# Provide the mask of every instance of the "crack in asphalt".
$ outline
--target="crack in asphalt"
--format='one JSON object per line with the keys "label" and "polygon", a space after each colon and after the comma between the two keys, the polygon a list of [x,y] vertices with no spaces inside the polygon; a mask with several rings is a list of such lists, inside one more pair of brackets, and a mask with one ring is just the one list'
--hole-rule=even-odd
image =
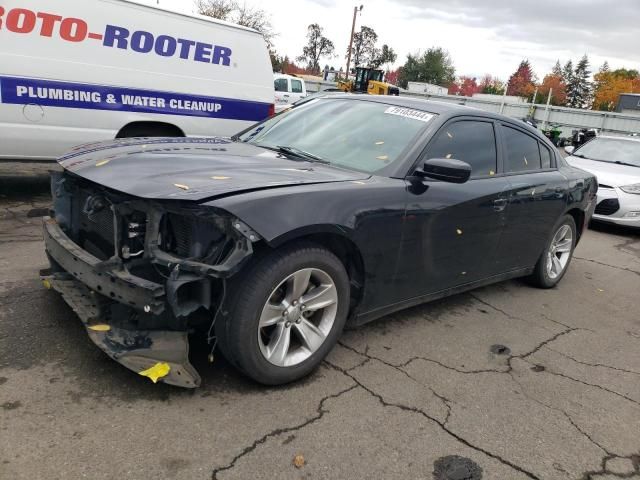
{"label": "crack in asphalt", "polygon": [[564,415],[566,419],[570,422],[575,429],[586,438],[593,444],[604,452],[609,455],[614,455],[610,451],[597,442],[586,432],[576,424],[571,416],[567,412],[560,408],[552,405],[547,404],[531,396],[527,393],[526,389],[522,383],[516,379],[512,372],[509,372],[509,375],[514,382],[519,386],[523,395],[528,399],[546,408],[559,412]]}
{"label": "crack in asphalt", "polygon": [[[494,305],[488,301],[481,298],[473,293],[469,293],[470,296],[479,302],[488,307],[500,313],[506,317],[513,320],[521,321],[527,323],[533,323],[526,319],[512,314]],[[551,322],[562,326],[566,328],[572,328],[571,326],[563,323],[551,318],[543,313],[542,314],[543,318]]]}
{"label": "crack in asphalt", "polygon": [[[640,402],[637,401],[625,395],[597,384],[594,384],[583,381],[562,373],[551,370],[546,366],[543,373],[547,373],[553,375],[559,376],[587,386],[589,386],[600,389],[607,392],[617,396],[637,405],[640,406]],[[529,361],[531,365],[535,365]]]}
{"label": "crack in asphalt", "polygon": [[470,442],[450,429],[445,422],[431,416],[422,410],[399,403],[392,403],[385,400],[382,396],[363,384],[349,372],[325,360],[326,364],[349,377],[359,386],[368,393],[379,401],[382,406],[387,407],[392,407],[397,408],[403,411],[411,412],[422,416],[439,426],[443,431],[464,445],[487,456],[496,460],[502,464],[508,466],[532,479],[539,480],[541,478],[529,471],[500,456]]}
{"label": "crack in asphalt", "polygon": [[595,367],[600,367],[622,372],[631,374],[640,375],[640,372],[631,370],[629,370],[600,363],[592,363],[581,361],[565,353],[549,347],[546,347],[550,350],[562,356],[575,362],[576,363],[588,366]]}
{"label": "crack in asphalt", "polygon": [[[580,480],[596,480],[596,478],[604,475],[608,475],[617,478],[637,478],[637,474],[640,473],[640,453],[627,456],[620,456],[608,454],[601,459],[601,469],[597,471],[590,471],[584,472]],[[632,463],[634,471],[625,473],[619,473],[608,470],[606,466],[607,462],[617,458],[630,460]]]}
{"label": "crack in asphalt", "polygon": [[232,469],[240,459],[252,452],[260,445],[265,443],[268,439],[282,434],[299,430],[322,419],[328,411],[323,408],[326,401],[336,398],[357,388],[357,383],[350,387],[337,393],[325,396],[319,402],[316,415],[295,426],[275,429],[264,435],[247,447],[234,457],[231,462],[224,466],[215,468],[212,472],[211,476],[212,480],[217,480],[220,473]]}
{"label": "crack in asphalt", "polygon": [[[365,349],[365,353],[361,353],[356,349],[338,340],[338,344],[344,348],[349,350],[359,355],[367,357],[366,359],[360,366],[372,360],[378,361],[389,367],[394,369],[403,374],[411,380],[429,389],[433,394],[435,396],[443,402],[447,410],[447,414],[443,423],[446,425],[452,413],[451,404],[455,403],[443,395],[437,392],[430,386],[420,382],[407,372],[400,367],[384,360],[379,357],[368,354],[368,348]],[[345,370],[345,372],[349,372],[359,367],[357,366]]]}
{"label": "crack in asphalt", "polygon": [[609,264],[595,260],[582,257],[578,257],[574,255],[573,258],[576,259],[585,261],[597,264],[603,266],[605,266],[616,269],[633,273],[640,276],[640,271],[634,270],[626,267],[622,267]]}

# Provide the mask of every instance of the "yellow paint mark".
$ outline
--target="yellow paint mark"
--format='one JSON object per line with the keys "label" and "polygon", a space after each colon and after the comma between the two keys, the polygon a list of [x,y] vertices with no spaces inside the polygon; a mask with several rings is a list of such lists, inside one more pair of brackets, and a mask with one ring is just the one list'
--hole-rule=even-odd
{"label": "yellow paint mark", "polygon": [[52,287],[52,286],[50,282],[48,279],[44,279],[42,282],[44,287],[47,289],[51,289]]}
{"label": "yellow paint mark", "polygon": [[97,162],[95,166],[98,167],[102,166],[110,162],[110,159],[104,159],[102,160]]}
{"label": "yellow paint mark", "polygon": [[491,171],[490,169],[489,174],[491,176],[495,175],[495,173],[492,169]]}
{"label": "yellow paint mark", "polygon": [[159,362],[154,365],[148,369],[140,372],[139,371],[139,375],[149,377],[153,383],[157,383],[158,379],[166,376],[170,372],[171,368],[169,364],[165,362]]}
{"label": "yellow paint mark", "polygon": [[384,161],[388,160],[388,156],[386,155],[382,155],[377,157],[376,158],[376,159]]}
{"label": "yellow paint mark", "polygon": [[226,180],[231,178],[232,177],[224,176],[212,176],[211,179],[218,180]]}
{"label": "yellow paint mark", "polygon": [[91,325],[87,327],[88,329],[99,332],[105,332],[110,330],[111,328],[109,325],[105,324],[94,324],[96,325]]}
{"label": "yellow paint mark", "polygon": [[458,235],[462,235],[463,231],[459,228],[457,230],[456,228],[456,232]]}
{"label": "yellow paint mark", "polygon": [[375,145],[382,145],[386,142],[382,141],[377,141],[379,142],[375,142]]}
{"label": "yellow paint mark", "polygon": [[604,292],[604,290],[599,288],[598,289],[597,288],[598,292]]}
{"label": "yellow paint mark", "polygon": [[189,188],[189,186],[181,184],[175,183],[174,186],[183,190],[188,190]]}

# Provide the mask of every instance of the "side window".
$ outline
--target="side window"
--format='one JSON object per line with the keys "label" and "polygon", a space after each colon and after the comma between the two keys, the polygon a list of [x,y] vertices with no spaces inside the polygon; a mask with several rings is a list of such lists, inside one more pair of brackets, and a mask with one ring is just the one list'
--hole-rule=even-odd
{"label": "side window", "polygon": [[505,140],[506,147],[505,172],[510,173],[537,170],[541,168],[541,162],[540,153],[537,140],[530,136],[518,130],[503,125],[502,130]]}
{"label": "side window", "polygon": [[274,80],[274,87],[276,92],[287,92],[288,90],[288,83],[286,78],[279,78]]}
{"label": "side window", "polygon": [[302,93],[303,91],[302,86],[302,82],[299,80],[292,79],[291,82],[291,89],[292,93]]}
{"label": "side window", "polygon": [[552,160],[551,153],[548,148],[541,143],[539,145],[540,148],[541,164],[542,169],[548,169],[552,167]]}
{"label": "side window", "polygon": [[452,158],[466,162],[472,166],[471,178],[495,175],[497,162],[496,144],[493,123],[480,121],[463,120],[446,125],[439,131],[435,140],[431,145],[424,160],[431,158]]}

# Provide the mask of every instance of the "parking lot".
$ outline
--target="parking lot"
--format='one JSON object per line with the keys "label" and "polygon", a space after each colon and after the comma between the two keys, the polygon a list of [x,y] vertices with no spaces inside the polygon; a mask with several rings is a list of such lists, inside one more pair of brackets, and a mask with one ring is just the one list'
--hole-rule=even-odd
{"label": "parking lot", "polygon": [[320,369],[306,380],[285,387],[265,388],[243,378],[219,356],[208,366],[204,346],[194,342],[192,357],[204,380],[201,389],[185,390],[151,382],[116,364],[91,343],[80,321],[56,293],[42,288],[37,271],[47,266],[42,244],[39,219],[48,206],[47,166],[27,176],[0,175],[0,478],[13,479],[272,478],[499,479],[591,479],[640,478],[640,233],[604,226],[586,232],[564,280],[554,290],[536,290],[519,281],[507,282],[401,312],[348,332]]}

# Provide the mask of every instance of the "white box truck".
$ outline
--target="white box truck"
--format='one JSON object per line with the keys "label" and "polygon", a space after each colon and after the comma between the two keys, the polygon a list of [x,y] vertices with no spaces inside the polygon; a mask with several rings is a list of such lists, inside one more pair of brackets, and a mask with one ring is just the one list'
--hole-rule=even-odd
{"label": "white box truck", "polygon": [[178,13],[126,0],[0,0],[0,159],[53,159],[81,143],[133,136],[222,136],[231,135],[272,114],[274,109],[274,89],[272,68],[264,38],[254,30],[201,16]]}

